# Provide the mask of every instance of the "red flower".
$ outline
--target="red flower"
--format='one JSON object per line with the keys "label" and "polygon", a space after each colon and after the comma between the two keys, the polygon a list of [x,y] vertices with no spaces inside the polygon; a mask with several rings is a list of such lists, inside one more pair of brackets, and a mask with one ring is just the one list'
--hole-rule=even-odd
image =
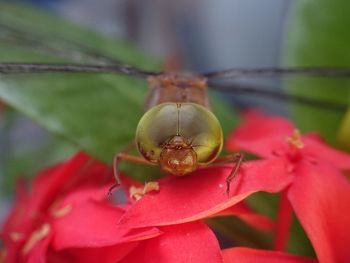
{"label": "red flower", "polygon": [[[269,161],[258,161],[244,164],[241,172],[245,174],[240,183],[232,189],[232,197],[228,198],[225,192],[224,180],[232,167],[211,168],[202,170],[185,178],[166,178],[160,182],[161,188],[160,192],[150,193],[134,204],[117,206],[108,202],[106,194],[112,178],[109,168],[81,153],[70,160],[42,172],[35,179],[30,193],[24,190],[23,184],[19,186],[17,200],[15,207],[5,224],[2,236],[5,242],[7,262],[45,262],[49,261],[62,262],[117,262],[121,260],[128,262],[137,259],[141,262],[188,262],[222,262],[222,256],[218,242],[209,227],[199,220],[203,218],[220,214],[228,215],[237,215],[257,228],[265,230],[271,229],[272,225],[271,220],[254,213],[240,201],[255,191],[262,190],[277,192],[286,184],[276,183],[276,179],[285,166]],[[261,184],[256,179],[264,173],[267,179]],[[117,221],[124,222],[117,225]],[[143,213],[138,215],[133,213]],[[204,245],[202,240],[206,240]]]}
{"label": "red flower", "polygon": [[[217,239],[208,226],[197,220],[218,213],[222,215],[237,215],[247,222],[259,229],[268,230],[272,228],[272,222],[268,218],[254,213],[241,202],[231,208],[231,204],[236,203],[255,190],[243,182],[241,188],[243,195],[231,200],[227,198],[221,179],[225,176],[224,172],[229,172],[229,168],[212,168],[185,180],[177,178],[168,178],[161,182],[162,190],[158,193],[150,193],[134,204],[114,206],[106,199],[108,190],[111,184],[112,175],[108,167],[96,161],[81,152],[71,159],[46,170],[40,173],[33,182],[30,193],[26,191],[23,184],[19,184],[17,199],[14,209],[6,222],[2,234],[6,250],[6,262],[97,262],[132,262],[136,261],[141,262],[222,262],[221,252]],[[216,184],[197,192],[217,190],[216,197],[201,206],[196,205],[196,199],[189,203],[187,209],[181,210],[185,205],[171,208],[172,214],[166,216],[175,217],[174,211],[181,217],[185,213],[194,219],[188,220],[181,220],[176,224],[154,224],[158,226],[145,226],[117,224],[119,220],[125,221],[139,205],[158,196],[160,203],[140,217],[149,215],[161,217],[166,211],[161,212],[162,207],[168,207],[173,204],[165,198],[179,187],[184,189],[186,183],[197,184],[198,175],[205,179],[214,171],[219,172]],[[278,165],[267,168],[268,162],[257,162],[250,164],[246,164],[244,169],[251,167],[248,178],[252,177],[262,169],[270,169],[271,182],[282,168]],[[174,206],[190,193],[178,192],[172,201]],[[265,188],[270,191],[278,191],[282,186],[271,186],[267,183]],[[202,209],[202,215],[195,214]],[[202,194],[198,194],[197,198],[201,198]],[[206,240],[204,245],[202,240]]]}
{"label": "red flower", "polygon": [[[242,202],[248,196],[258,191],[273,192],[286,192],[284,200],[288,207],[290,201],[314,245],[320,261],[328,262],[345,259],[348,252],[338,243],[332,243],[336,238],[343,242],[347,242],[350,235],[338,232],[342,223],[347,228],[348,216],[335,218],[326,216],[320,219],[319,214],[327,212],[334,217],[334,207],[343,211],[350,207],[344,202],[336,205],[333,200],[335,194],[337,203],[349,194],[349,184],[337,169],[349,168],[349,156],[329,148],[312,136],[300,139],[296,135],[286,142],[284,137],[292,134],[293,126],[284,120],[282,125],[264,125],[266,139],[261,138],[261,124],[254,132],[244,131],[244,126],[237,131],[237,137],[229,142],[241,146],[255,140],[256,144],[252,144],[256,153],[269,157],[265,160],[245,162],[231,185],[230,196],[226,195],[225,180],[232,169],[232,165],[204,168],[184,177],[167,177],[159,181],[160,190],[147,193],[139,201],[128,204],[114,205],[105,198],[112,176],[109,168],[93,160],[84,154],[79,154],[67,162],[60,164],[41,173],[35,180],[30,194],[19,187],[18,199],[14,210],[5,225],[4,234],[8,262],[137,262],[230,262],[234,259],[240,261],[271,262],[273,256],[283,262],[309,262],[306,259],[277,252],[238,248],[221,251],[217,239],[208,226],[200,220],[221,215],[236,215],[258,229],[269,230],[272,226],[271,220],[253,212]],[[284,229],[288,227],[289,213],[286,209],[280,213],[280,218],[285,217],[287,224],[279,224],[279,235],[286,236]],[[252,124],[263,119],[259,115],[250,119]],[[332,198],[326,196],[325,185],[331,190]],[[328,221],[335,225],[335,232],[330,231]],[[333,157],[335,166],[328,163]],[[298,200],[307,196],[307,202]],[[310,192],[310,186],[315,188]]]}
{"label": "red flower", "polygon": [[162,232],[155,228],[148,228],[137,230],[123,229],[116,227],[116,221],[124,213],[123,209],[113,206],[106,201],[106,194],[110,186],[112,177],[109,167],[93,160],[82,152],[70,160],[42,172],[35,178],[30,194],[25,190],[22,183],[18,188],[17,200],[14,209],[7,220],[1,235],[4,240],[6,252],[6,262],[97,262],[92,259],[101,259],[105,262],[114,262],[125,255],[137,246],[139,240],[156,236]]}
{"label": "red flower", "polygon": [[290,183],[292,176],[290,176],[290,180],[281,179],[280,175],[285,169],[285,165],[277,160],[268,160],[266,161],[257,161],[245,162],[242,166],[238,175],[231,187],[230,197],[227,196],[225,186],[225,180],[232,169],[232,165],[228,165],[224,167],[210,167],[196,171],[190,175],[182,177],[169,177],[164,179],[159,182],[160,188],[159,192],[152,192],[146,195],[133,205],[122,217],[119,224],[125,227],[136,228],[155,226],[164,226],[173,225],[191,222],[212,216],[238,203],[248,196],[258,191],[274,192],[278,192]]}
{"label": "red flower", "polygon": [[206,218],[226,214],[236,215],[260,229],[270,229],[272,225],[267,219],[252,213],[240,202],[246,197],[258,191],[277,192],[284,188],[289,183],[279,179],[281,174],[285,169],[285,165],[277,160],[259,161],[245,162],[232,186],[230,197],[226,196],[225,179],[232,169],[231,165],[224,167],[211,167],[203,169],[184,177],[169,177],[159,181],[159,192],[151,192],[147,194],[129,208],[121,218],[119,222],[119,226],[130,228],[156,227],[163,231],[169,231],[168,238],[165,234],[155,238],[147,240],[141,244],[139,248],[134,251],[127,257],[125,262],[223,262],[222,256],[216,258],[220,251],[216,240],[208,227],[199,221]]}
{"label": "red flower", "polygon": [[269,160],[287,164],[287,169],[278,177],[286,182],[285,188],[281,201],[280,222],[279,220],[276,248],[283,248],[286,240],[291,215],[288,208],[289,202],[309,237],[315,249],[318,259],[322,262],[348,262],[350,258],[349,246],[350,242],[350,186],[349,182],[340,171],[345,170],[350,170],[350,155],[331,148],[325,144],[315,135],[300,136],[292,124],[283,118],[276,118],[267,117],[257,113],[247,113],[246,122],[232,134],[228,141],[227,147],[232,150],[241,149],[265,158]]}
{"label": "red flower", "polygon": [[[230,198],[227,198],[225,180],[232,169],[232,165],[221,167],[211,167],[203,169],[185,177],[168,177],[159,181],[159,191],[150,192],[129,207],[119,222],[119,226],[136,229],[147,227],[156,227],[163,231],[169,231],[153,239],[147,240],[128,256],[126,262],[222,262],[222,257],[215,257],[220,254],[218,243],[212,232],[201,220],[210,217],[225,215],[235,215],[260,230],[271,230],[273,225],[270,219],[252,212],[241,200],[257,191],[277,192],[284,187],[284,183],[280,186],[277,177],[285,169],[284,164],[275,165],[275,161],[255,161],[245,163],[241,170],[240,182],[232,188]],[[258,180],[265,174],[264,180]],[[206,240],[204,245],[200,240]],[[191,230],[195,236],[192,237]]]}

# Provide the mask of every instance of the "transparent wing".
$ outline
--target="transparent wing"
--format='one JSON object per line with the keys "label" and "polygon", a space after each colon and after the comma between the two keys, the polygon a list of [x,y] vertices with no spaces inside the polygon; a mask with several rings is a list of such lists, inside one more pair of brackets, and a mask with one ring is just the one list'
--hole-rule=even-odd
{"label": "transparent wing", "polygon": [[[157,75],[162,73],[142,71],[121,63],[119,64],[104,65],[74,64],[55,64],[33,63],[0,63],[0,74],[31,73],[46,73],[50,72],[71,73],[106,73],[130,75],[144,78],[151,75]],[[313,107],[322,108],[335,111],[345,111],[348,107],[346,103],[329,102],[301,96],[288,94],[282,91],[271,90],[265,87],[260,87],[239,83],[223,84],[211,82],[210,87],[219,91],[226,92],[230,92],[238,94],[258,95],[292,103],[303,104]],[[330,75],[334,77],[338,77],[341,75]],[[335,71],[332,73],[339,73],[341,72]],[[299,73],[303,73],[300,69]],[[319,71],[317,74],[321,74]]]}
{"label": "transparent wing", "polygon": [[256,95],[261,97],[265,97],[271,99],[276,99],[282,102],[305,105],[316,108],[329,110],[331,111],[342,112],[346,111],[349,106],[347,103],[327,101],[325,100],[302,96],[298,95],[294,95],[286,92],[282,90],[278,90],[263,86],[245,84],[241,83],[220,84],[216,83],[210,85],[211,88],[225,93],[232,93],[240,95],[245,95],[249,96]]}
{"label": "transparent wing", "polygon": [[[45,72],[84,72],[107,73],[118,73],[143,77],[151,75],[161,74],[163,72],[148,71],[128,64],[107,54],[103,51],[96,50],[96,46],[92,47],[86,44],[59,36],[53,36],[47,33],[30,31],[24,24],[14,26],[5,19],[0,19],[0,41],[4,44],[31,50],[35,52],[56,57],[70,62],[85,63],[89,64],[88,69],[86,65],[58,66],[55,65],[47,66],[32,63],[30,66],[17,66],[2,65],[2,73]],[[350,68],[312,67],[306,67],[302,68],[236,68],[219,71],[210,72],[201,74],[210,80],[219,79],[229,79],[253,77],[299,76],[339,77],[350,77]]]}
{"label": "transparent wing", "polygon": [[80,43],[75,43],[70,40],[54,37],[56,38],[49,37],[46,35],[31,31],[29,32],[23,28],[10,25],[3,21],[0,24],[0,36],[1,42],[15,46],[25,48],[39,53],[56,56],[59,58],[64,58],[76,62],[95,63],[99,64],[114,63],[119,63],[118,61],[103,55]]}
{"label": "transparent wing", "polygon": [[16,28],[3,22],[0,22],[0,39],[1,43],[10,46],[29,50],[30,51],[44,55],[52,56],[65,61],[96,64],[91,66],[83,65],[71,65],[67,64],[61,65],[48,65],[37,63],[23,64],[2,64],[0,67],[0,72],[5,73],[27,73],[50,72],[84,72],[117,73],[142,77],[146,77],[155,73],[146,71],[119,61],[83,44],[66,39],[60,38],[53,38],[33,32],[28,32],[21,27]]}
{"label": "transparent wing", "polygon": [[228,69],[226,70],[206,73],[202,74],[209,79],[232,78],[258,77],[295,76],[307,76],[312,77],[316,76],[321,77],[350,77],[350,68],[348,67],[341,68],[327,67],[302,67],[298,68],[265,68],[235,69]]}
{"label": "transparent wing", "polygon": [[4,74],[33,73],[72,73],[108,73],[129,75],[137,77],[145,78],[149,76],[159,74],[159,73],[140,70],[134,67],[122,63],[106,65],[102,65],[76,64],[69,64],[61,63],[63,64],[45,63],[0,63],[0,73]]}
{"label": "transparent wing", "polygon": [[[2,55],[1,60],[6,63],[0,63],[0,73],[12,74],[19,73],[47,73],[52,72],[59,73],[103,73],[124,74],[144,78],[150,75],[162,74],[162,72],[143,70],[145,62],[142,55],[137,53],[134,49],[128,49],[126,44],[103,40],[90,32],[82,32],[80,28],[76,33],[75,28],[70,25],[63,29],[62,21],[58,22],[50,16],[50,20],[38,21],[44,19],[35,14],[35,19],[39,19],[34,23],[28,23],[29,17],[25,14],[19,14],[17,9],[13,12],[5,8],[0,9],[0,51]],[[266,76],[274,77],[279,76],[312,76],[331,77],[337,79],[343,79],[350,76],[350,68],[338,68],[317,67],[313,68],[266,68],[244,69],[231,69],[202,74],[208,78],[211,87],[215,89],[223,89],[227,92],[232,92],[248,94],[257,94],[282,100],[304,104],[320,108],[321,107],[340,110],[347,104],[337,102],[331,103],[320,100],[305,98],[251,86],[243,88],[242,84],[227,85],[223,88],[221,84],[213,83],[218,79],[235,79]],[[79,74],[75,77],[70,75],[63,80],[59,77],[55,77],[50,74],[35,74],[35,79],[40,79],[44,83],[51,83],[53,78],[59,78],[63,85],[67,85],[69,80],[90,85],[97,82],[88,81],[90,79],[101,79],[95,74],[86,74],[83,81]],[[19,77],[24,80],[24,75]],[[27,74],[31,80],[31,74]]]}

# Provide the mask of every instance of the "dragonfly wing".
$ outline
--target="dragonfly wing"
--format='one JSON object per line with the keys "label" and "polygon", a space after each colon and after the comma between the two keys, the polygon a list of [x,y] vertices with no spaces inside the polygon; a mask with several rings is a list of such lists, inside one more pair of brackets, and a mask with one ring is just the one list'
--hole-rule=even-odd
{"label": "dragonfly wing", "polygon": [[[59,18],[32,10],[30,9],[4,3],[0,3],[0,38],[1,62],[14,62],[18,61],[25,62],[54,62],[77,63],[84,63],[102,65],[118,65],[124,68],[128,68],[130,72],[142,74],[148,72],[141,69],[146,65],[150,70],[158,68],[159,64],[157,63],[150,64],[147,58],[129,44],[121,41],[112,40],[109,38],[99,36],[95,33],[70,24]],[[19,58],[16,59],[16,54],[20,54]],[[37,55],[31,58],[31,54]]]}
{"label": "dragonfly wing", "polygon": [[[103,160],[110,162],[115,152],[123,148],[126,142],[132,139],[139,118],[143,111],[143,100],[147,91],[146,82],[131,77],[101,74],[82,74],[49,73],[45,74],[0,74],[0,100],[22,112],[53,133],[68,139],[76,145]],[[61,39],[65,42],[82,43],[102,54],[112,58],[120,56],[123,61],[145,68],[157,69],[157,62],[148,58],[131,46],[84,30],[66,23],[57,18],[26,8],[3,3],[0,6],[0,24],[6,24],[30,35],[38,35],[52,39],[48,44],[53,43],[55,39]],[[75,60],[73,59],[60,57],[55,54],[44,53],[39,50],[33,50],[30,45],[19,46],[0,41],[0,52],[2,62],[12,62],[69,63]]]}

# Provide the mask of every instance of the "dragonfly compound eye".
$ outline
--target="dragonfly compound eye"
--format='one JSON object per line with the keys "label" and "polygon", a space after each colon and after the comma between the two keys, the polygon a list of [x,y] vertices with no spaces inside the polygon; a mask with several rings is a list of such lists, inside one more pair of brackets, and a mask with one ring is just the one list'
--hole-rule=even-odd
{"label": "dragonfly compound eye", "polygon": [[136,143],[139,151],[144,158],[149,161],[155,163],[159,163],[163,170],[170,173],[179,175],[188,173],[194,170],[201,164],[207,164],[215,160],[220,153],[223,145],[223,135],[220,123],[214,115],[209,110],[202,106],[194,103],[189,103],[162,103],[148,110],[140,120],[136,132]]}

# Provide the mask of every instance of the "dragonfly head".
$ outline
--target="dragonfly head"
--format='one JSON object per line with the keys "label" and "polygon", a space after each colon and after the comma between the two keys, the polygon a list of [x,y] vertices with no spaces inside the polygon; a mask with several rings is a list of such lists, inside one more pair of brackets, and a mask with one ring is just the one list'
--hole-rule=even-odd
{"label": "dragonfly head", "polygon": [[197,155],[195,151],[192,147],[190,143],[188,143],[181,135],[177,135],[172,138],[164,145],[160,155],[159,163],[163,171],[167,172],[174,175],[181,176],[196,170],[198,165],[197,160]]}

